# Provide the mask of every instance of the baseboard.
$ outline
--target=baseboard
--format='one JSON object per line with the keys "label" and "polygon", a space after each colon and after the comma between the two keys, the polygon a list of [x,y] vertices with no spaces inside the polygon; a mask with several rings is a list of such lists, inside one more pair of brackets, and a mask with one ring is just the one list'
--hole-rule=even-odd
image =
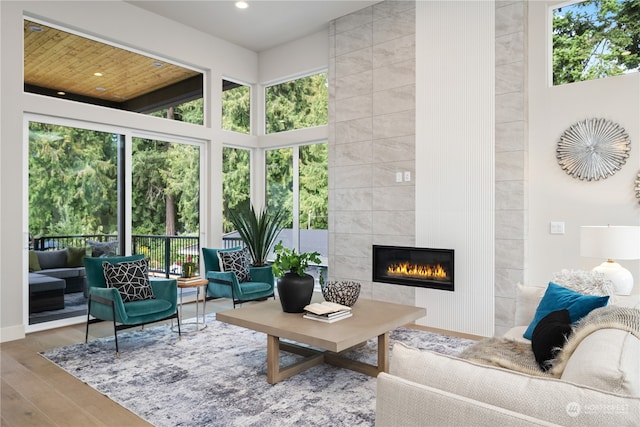
{"label": "baseboard", "polygon": [[0,343],[17,340],[25,338],[25,329],[24,325],[16,325],[14,326],[0,328]]}

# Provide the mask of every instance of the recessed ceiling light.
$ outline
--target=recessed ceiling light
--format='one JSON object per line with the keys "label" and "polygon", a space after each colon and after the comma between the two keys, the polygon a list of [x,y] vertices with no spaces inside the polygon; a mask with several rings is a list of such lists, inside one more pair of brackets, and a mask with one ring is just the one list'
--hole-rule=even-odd
{"label": "recessed ceiling light", "polygon": [[104,75],[100,72],[96,72],[95,71],[94,76],[100,77]]}
{"label": "recessed ceiling light", "polygon": [[102,87],[96,87],[95,89],[98,91],[106,91],[106,88]]}
{"label": "recessed ceiling light", "polygon": [[42,32],[45,30],[41,27],[36,25],[30,25],[27,27],[30,31],[35,32]]}
{"label": "recessed ceiling light", "polygon": [[249,6],[247,2],[243,1],[237,1],[235,4],[236,7],[240,9],[247,9]]}
{"label": "recessed ceiling light", "polygon": [[58,91],[57,94],[61,96],[67,95],[66,94],[66,92],[62,91]]}

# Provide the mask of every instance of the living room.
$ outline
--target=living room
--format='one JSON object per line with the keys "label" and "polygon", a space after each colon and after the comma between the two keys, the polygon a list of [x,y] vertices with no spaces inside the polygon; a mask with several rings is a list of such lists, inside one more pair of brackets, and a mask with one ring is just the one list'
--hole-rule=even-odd
{"label": "living room", "polygon": [[[415,85],[414,93],[415,107],[380,111],[372,107],[364,117],[358,101],[386,103],[376,97],[384,92],[399,96],[386,86],[368,94],[333,95],[329,126],[306,130],[307,140],[330,140],[330,226],[329,266],[331,278],[363,282],[362,297],[426,307],[427,315],[417,323],[426,326],[482,336],[500,335],[513,325],[517,283],[546,285],[553,273],[565,269],[589,269],[601,261],[580,256],[579,227],[585,225],[640,225],[640,205],[632,190],[640,167],[637,143],[640,133],[640,75],[636,73],[560,86],[548,84],[549,8],[560,2],[415,2],[415,31],[405,33],[407,20],[397,32],[407,45],[395,46],[394,52],[413,53],[403,58],[392,76],[404,88]],[[73,118],[82,121],[176,134],[209,142],[207,165],[220,164],[222,144],[267,147],[280,143],[265,135],[238,135],[220,130],[219,116],[212,113],[207,126],[195,127],[160,122],[152,118],[23,93],[21,43],[23,17],[32,16],[206,70],[213,111],[220,94],[218,82],[227,77],[257,85],[319,69],[337,70],[339,57],[350,51],[335,51],[338,25],[258,54],[123,2],[2,2],[2,98],[2,223],[0,342],[19,340],[28,332],[26,290],[27,253],[26,186],[25,154],[24,114]],[[618,173],[604,180],[582,181],[567,175],[558,164],[555,147],[564,130],[580,120],[601,117],[622,125],[630,137],[632,153]],[[452,293],[371,282],[371,248],[373,244],[447,248],[456,250],[456,290]],[[221,240],[221,178],[214,167],[207,167],[210,172],[202,193],[208,209],[201,218],[207,245],[215,248]],[[381,140],[396,141],[411,157],[359,157],[357,153],[373,153],[373,138],[348,140],[348,123],[362,119],[385,127]],[[640,260],[623,261],[637,281],[640,277]],[[564,234],[551,234],[550,222],[564,222]],[[410,171],[410,182],[395,183],[398,171]],[[401,81],[411,63],[415,68],[414,81]],[[376,66],[361,72],[375,75]]]}

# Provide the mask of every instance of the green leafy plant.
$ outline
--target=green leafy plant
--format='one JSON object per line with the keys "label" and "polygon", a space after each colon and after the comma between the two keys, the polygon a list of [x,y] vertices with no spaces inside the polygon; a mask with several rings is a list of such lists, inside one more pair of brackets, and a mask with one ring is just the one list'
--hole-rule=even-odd
{"label": "green leafy plant", "polygon": [[277,277],[281,277],[288,272],[296,273],[300,276],[304,276],[310,262],[320,264],[321,262],[318,252],[312,252],[298,253],[294,250],[283,246],[281,240],[274,248],[276,258],[272,265],[273,274]]}
{"label": "green leafy plant", "polygon": [[285,210],[262,209],[257,212],[253,206],[247,204],[237,209],[229,211],[229,219],[233,224],[248,249],[253,260],[253,266],[257,267],[266,265],[266,262],[269,251],[275,240],[284,226],[285,216]]}

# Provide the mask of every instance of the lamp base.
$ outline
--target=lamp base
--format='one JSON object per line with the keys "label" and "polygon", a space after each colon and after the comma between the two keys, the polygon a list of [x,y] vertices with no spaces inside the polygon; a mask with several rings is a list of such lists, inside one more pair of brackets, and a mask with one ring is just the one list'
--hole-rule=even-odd
{"label": "lamp base", "polygon": [[633,288],[633,277],[630,271],[626,269],[616,262],[609,260],[592,269],[592,270],[603,274],[605,278],[611,280],[613,283],[615,291],[617,295],[630,295]]}

